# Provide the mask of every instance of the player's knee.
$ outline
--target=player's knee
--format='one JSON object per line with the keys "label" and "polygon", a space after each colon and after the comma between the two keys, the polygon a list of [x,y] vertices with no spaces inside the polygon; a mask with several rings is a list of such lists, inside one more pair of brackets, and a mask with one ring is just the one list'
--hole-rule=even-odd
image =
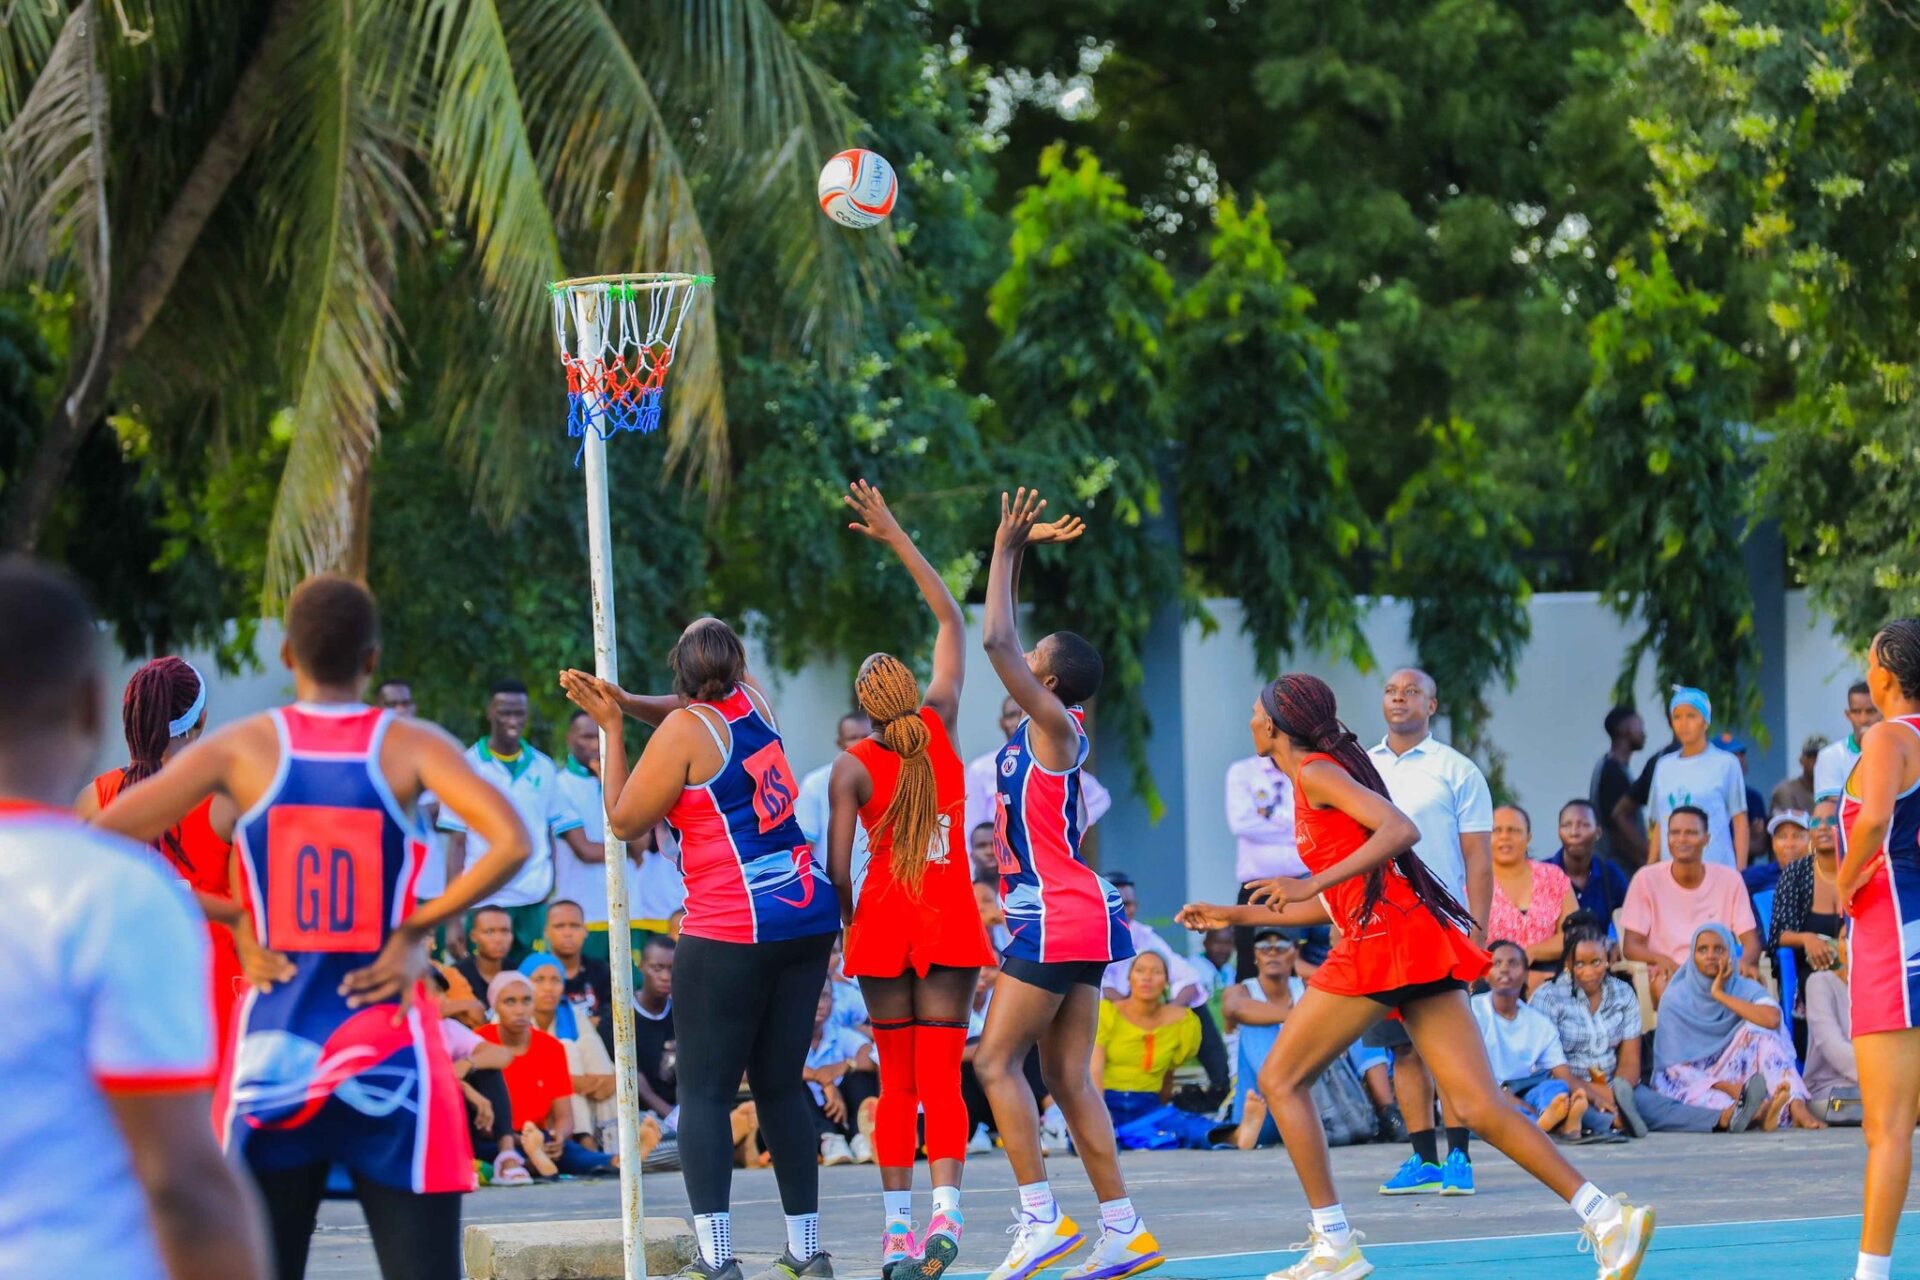
{"label": "player's knee", "polygon": [[1460,1126],[1477,1131],[1484,1131],[1501,1115],[1511,1110],[1498,1100],[1492,1091],[1477,1089],[1468,1089],[1459,1097],[1448,1095],[1448,1108],[1453,1113],[1452,1117]]}
{"label": "player's knee", "polygon": [[1257,1075],[1257,1085],[1261,1094],[1271,1105],[1277,1099],[1291,1096],[1300,1090],[1304,1083],[1300,1071],[1289,1062],[1268,1062],[1263,1064]]}

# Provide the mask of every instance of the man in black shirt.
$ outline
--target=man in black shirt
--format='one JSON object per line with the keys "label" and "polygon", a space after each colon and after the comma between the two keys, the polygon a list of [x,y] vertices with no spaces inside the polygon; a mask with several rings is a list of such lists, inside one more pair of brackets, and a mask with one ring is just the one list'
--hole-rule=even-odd
{"label": "man in black shirt", "polygon": [[677,1104],[677,1058],[671,999],[674,946],[669,938],[651,934],[642,949],[641,984],[635,996],[635,1055],[638,1095],[643,1106],[664,1119]]}
{"label": "man in black shirt", "polygon": [[467,981],[476,997],[484,1003],[490,982],[506,965],[506,959],[513,947],[512,918],[505,909],[497,906],[483,906],[473,910],[468,918],[468,953],[453,966]]}
{"label": "man in black shirt", "polygon": [[1630,707],[1620,706],[1610,710],[1603,723],[1611,745],[1596,765],[1590,782],[1589,797],[1599,825],[1598,852],[1618,858],[1627,866],[1640,866],[1646,858],[1646,839],[1638,813],[1638,804],[1629,803],[1623,812],[1621,802],[1632,794],[1633,782],[1627,767],[1633,755],[1645,746],[1644,720]]}
{"label": "man in black shirt", "polygon": [[546,948],[561,964],[565,973],[564,995],[574,1009],[576,1020],[584,1019],[595,1027],[609,1054],[613,1053],[611,973],[607,962],[584,957],[583,950],[587,934],[583,911],[579,904],[569,899],[559,899],[549,905],[544,935]]}

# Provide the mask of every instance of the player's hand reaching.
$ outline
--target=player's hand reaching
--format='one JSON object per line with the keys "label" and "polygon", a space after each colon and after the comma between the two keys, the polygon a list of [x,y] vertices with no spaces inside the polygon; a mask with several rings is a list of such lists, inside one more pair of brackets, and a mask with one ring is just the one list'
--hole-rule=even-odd
{"label": "player's hand reaching", "polygon": [[1035,524],[1028,533],[1028,545],[1064,544],[1079,539],[1086,531],[1085,521],[1078,516],[1066,515],[1057,520]]}
{"label": "player's hand reaching", "polygon": [[1213,929],[1230,927],[1232,922],[1227,908],[1207,903],[1189,903],[1182,907],[1175,917],[1176,923],[1189,930],[1196,932],[1205,932]]}
{"label": "player's hand reaching", "polygon": [[397,1026],[403,1022],[418,984],[425,975],[428,967],[425,939],[411,929],[404,926],[394,930],[372,963],[346,974],[338,988],[349,1008],[358,1009],[391,1001],[396,1002],[393,1024]]}
{"label": "player's hand reaching", "polygon": [[879,489],[862,478],[851,483],[842,502],[861,518],[849,524],[849,528],[879,542],[891,543],[906,536],[890,509]]}
{"label": "player's hand reaching", "polygon": [[1033,532],[1047,504],[1036,490],[1030,490],[1022,486],[1011,497],[1003,490],[1001,497],[1001,516],[995,539],[996,550],[1019,551],[1033,540]]}
{"label": "player's hand reaching", "polygon": [[1259,905],[1269,905],[1277,908],[1314,899],[1317,895],[1309,880],[1290,877],[1274,877],[1256,882],[1249,886],[1249,903]]}
{"label": "player's hand reaching", "polygon": [[559,682],[568,699],[587,713],[601,729],[609,734],[621,733],[624,714],[620,696],[622,691],[610,682],[576,669],[567,669],[560,673]]}

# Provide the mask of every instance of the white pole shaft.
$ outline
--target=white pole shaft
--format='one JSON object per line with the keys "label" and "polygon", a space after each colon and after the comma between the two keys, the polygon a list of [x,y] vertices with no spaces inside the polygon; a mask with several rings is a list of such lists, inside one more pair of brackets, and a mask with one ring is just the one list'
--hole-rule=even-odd
{"label": "white pole shaft", "polygon": [[[604,840],[618,1117],[624,1273],[626,1280],[647,1280],[635,1043],[630,920],[625,870],[627,849],[606,824]],[[618,673],[605,438],[590,424],[584,435],[584,463],[596,675],[617,685]],[[596,363],[605,357],[604,339],[611,303],[604,289],[585,289],[571,296],[576,326],[576,356]],[[602,760],[606,759],[606,735],[602,732]]]}

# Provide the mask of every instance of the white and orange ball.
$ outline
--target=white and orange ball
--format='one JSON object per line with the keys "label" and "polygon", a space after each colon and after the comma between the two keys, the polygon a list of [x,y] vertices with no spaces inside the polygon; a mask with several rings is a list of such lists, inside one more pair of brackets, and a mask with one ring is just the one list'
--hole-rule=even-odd
{"label": "white and orange ball", "polygon": [[892,165],[876,152],[856,148],[839,152],[827,162],[819,175],[817,190],[820,207],[829,218],[843,226],[859,229],[870,228],[888,216],[893,208],[897,192],[897,179]]}

